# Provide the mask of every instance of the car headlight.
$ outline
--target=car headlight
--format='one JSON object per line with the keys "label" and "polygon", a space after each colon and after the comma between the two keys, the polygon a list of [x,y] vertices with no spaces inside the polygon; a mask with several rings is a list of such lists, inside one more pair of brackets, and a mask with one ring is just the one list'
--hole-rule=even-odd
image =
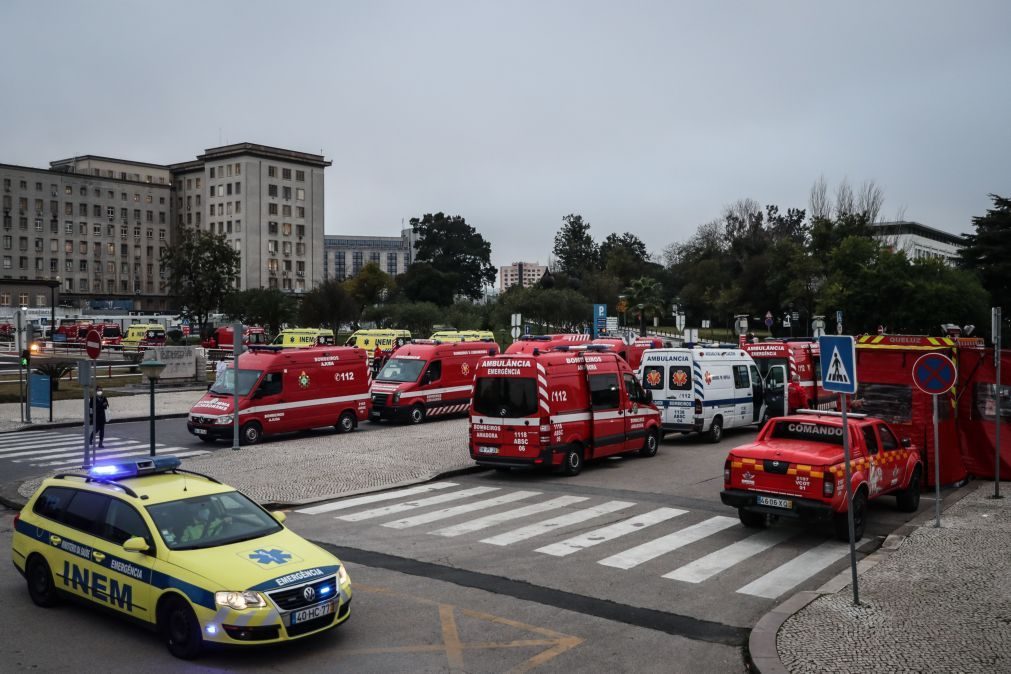
{"label": "car headlight", "polygon": [[218,425],[228,425],[233,423],[233,415],[227,415],[225,416],[219,416],[215,423]]}
{"label": "car headlight", "polygon": [[341,586],[349,584],[350,580],[345,567],[343,564],[338,567],[338,579]]}
{"label": "car headlight", "polygon": [[392,399],[393,404],[398,404],[400,400],[401,395],[400,392],[397,392],[393,394]]}
{"label": "car headlight", "polygon": [[266,603],[259,593],[251,591],[238,592],[226,591],[220,591],[215,593],[215,601],[218,606],[227,607],[238,610],[243,610],[249,608],[256,608],[265,607]]}

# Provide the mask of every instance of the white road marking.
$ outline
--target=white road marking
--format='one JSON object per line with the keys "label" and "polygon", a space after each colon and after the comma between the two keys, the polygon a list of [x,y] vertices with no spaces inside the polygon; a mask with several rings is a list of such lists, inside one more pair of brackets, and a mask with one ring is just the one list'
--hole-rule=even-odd
{"label": "white road marking", "polygon": [[335,518],[346,521],[358,521],[375,518],[419,508],[458,500],[500,490],[495,487],[478,487],[465,490],[439,494],[427,498],[407,501],[402,503],[388,505],[339,516]]}
{"label": "white road marking", "polygon": [[610,501],[603,504],[572,512],[555,518],[532,524],[482,540],[481,542],[494,545],[505,546],[547,533],[556,531],[564,527],[576,524],[607,514],[616,512],[635,505],[635,502]]}
{"label": "white road marking", "polygon": [[639,531],[647,527],[687,513],[687,510],[663,507],[577,536],[537,549],[536,552],[557,556],[565,556],[616,538]]}
{"label": "white road marking", "polygon": [[650,560],[738,524],[737,518],[721,516],[715,516],[691,526],[645,543],[599,561],[598,564],[623,569],[629,569]]}
{"label": "white road marking", "polygon": [[382,526],[398,529],[408,528],[460,515],[465,515],[477,510],[481,510],[539,495],[541,492],[531,491],[519,491],[502,495],[498,497],[459,506],[438,510],[408,518],[387,523]]}
{"label": "white road marking", "polygon": [[664,575],[665,578],[692,583],[700,583],[792,537],[796,532],[787,528],[773,528],[755,534],[747,538],[715,551]]}
{"label": "white road marking", "polygon": [[295,510],[295,512],[305,514],[317,514],[354,507],[366,504],[385,501],[451,487],[460,486],[456,483],[450,482],[436,482],[408,488],[361,496]]}
{"label": "white road marking", "polygon": [[772,599],[777,597],[819,572],[850,553],[848,543],[829,541],[803,553],[738,590],[738,593]]}
{"label": "white road marking", "polygon": [[448,537],[453,537],[476,531],[508,521],[563,507],[588,500],[588,497],[568,496],[562,496],[551,500],[489,515],[432,532],[432,534]]}

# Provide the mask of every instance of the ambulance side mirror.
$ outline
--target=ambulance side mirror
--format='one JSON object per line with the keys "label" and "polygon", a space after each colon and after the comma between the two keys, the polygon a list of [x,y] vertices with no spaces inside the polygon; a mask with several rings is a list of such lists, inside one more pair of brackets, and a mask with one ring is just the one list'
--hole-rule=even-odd
{"label": "ambulance side mirror", "polygon": [[133,537],[129,538],[124,542],[122,547],[127,551],[143,553],[148,551],[151,548],[143,538],[136,536]]}
{"label": "ambulance side mirror", "polygon": [[272,516],[278,523],[283,524],[286,520],[286,513],[279,511],[270,511]]}

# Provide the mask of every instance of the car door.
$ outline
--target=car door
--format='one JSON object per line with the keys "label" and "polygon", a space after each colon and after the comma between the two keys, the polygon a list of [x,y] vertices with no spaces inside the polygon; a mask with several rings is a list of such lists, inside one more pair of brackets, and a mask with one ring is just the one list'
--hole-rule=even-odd
{"label": "car door", "polygon": [[906,463],[901,454],[903,449],[898,440],[887,426],[883,424],[876,424],[880,441],[882,474],[882,491],[889,491],[902,488],[905,483],[905,469]]}
{"label": "car door", "polygon": [[869,494],[871,498],[876,497],[884,489],[881,449],[875,429],[874,425],[869,424],[862,427],[862,431],[864,443],[867,453],[868,462],[867,473],[867,479]]}
{"label": "car door", "polygon": [[787,413],[785,407],[787,402],[786,393],[786,365],[774,365],[769,367],[765,380],[765,400],[769,417],[783,416]]}
{"label": "car door", "polygon": [[[434,391],[443,387],[443,368],[441,359],[433,359],[428,365],[421,378],[421,384],[424,391]],[[444,396],[441,391],[427,393],[424,399],[428,408],[439,407]]]}
{"label": "car door", "polygon": [[733,396],[734,400],[734,415],[733,426],[741,426],[749,424],[753,421],[753,411],[754,406],[753,391],[747,366],[742,364],[732,365],[732,374],[734,390]]}
{"label": "car door", "polygon": [[752,399],[753,403],[752,418],[752,422],[759,422],[762,418],[763,409],[766,405],[765,401],[764,382],[759,372],[758,368],[754,365],[749,365],[749,371],[752,388]]}
{"label": "car door", "polygon": [[593,456],[597,457],[624,452],[626,442],[625,425],[625,411],[621,405],[624,398],[620,380],[617,373],[602,373],[588,376],[591,398],[591,412]]}
{"label": "car door", "polygon": [[[106,577],[106,602],[109,606],[139,619],[151,622],[156,622],[155,608],[152,604],[153,594],[150,582],[156,555],[155,542],[150,530],[143,518],[133,506],[118,498],[111,497],[99,534],[100,540],[95,547],[105,558],[95,560]],[[143,538],[150,548],[145,552],[127,551],[121,546],[132,537]]]}
{"label": "car door", "polygon": [[104,521],[105,513],[111,499],[106,495],[84,490],[76,489],[63,513],[61,530],[50,537],[50,543],[64,552],[61,568],[53,569],[54,575],[58,578],[57,585],[65,591],[89,601],[107,606],[107,578],[102,567],[107,555],[98,536]]}
{"label": "car door", "polygon": [[[258,416],[262,421],[264,433],[276,433],[295,429],[297,425],[296,415],[291,415],[280,406],[285,402],[284,394],[283,371],[268,371],[263,376],[253,395],[254,399],[254,406],[259,412]],[[295,376],[301,376],[299,371]]]}

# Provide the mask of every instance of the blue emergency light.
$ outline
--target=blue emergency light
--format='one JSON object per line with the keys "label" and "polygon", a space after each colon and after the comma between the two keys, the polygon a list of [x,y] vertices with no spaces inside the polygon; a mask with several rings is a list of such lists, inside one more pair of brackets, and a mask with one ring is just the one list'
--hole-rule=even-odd
{"label": "blue emergency light", "polygon": [[117,479],[173,471],[181,466],[181,461],[178,457],[171,455],[99,465],[92,467],[89,471],[90,476],[96,478],[113,478]]}

